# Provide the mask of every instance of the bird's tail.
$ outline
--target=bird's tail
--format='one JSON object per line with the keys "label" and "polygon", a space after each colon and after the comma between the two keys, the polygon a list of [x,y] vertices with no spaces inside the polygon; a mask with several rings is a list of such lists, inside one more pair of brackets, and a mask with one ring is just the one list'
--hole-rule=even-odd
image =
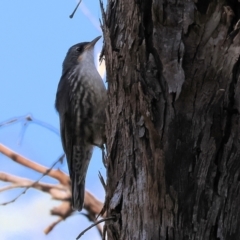
{"label": "bird's tail", "polygon": [[72,172],[71,181],[72,179],[72,206],[74,210],[76,210],[81,211],[83,207],[84,202],[85,188],[85,179],[88,167],[92,154],[92,152],[93,146],[89,145],[88,146],[84,145],[86,146],[74,146],[73,156],[74,158],[72,162],[74,165]]}
{"label": "bird's tail", "polygon": [[83,207],[84,202],[85,186],[85,176],[79,184],[78,182],[78,177],[75,173],[75,177],[76,178],[72,179],[72,208],[75,210],[81,211]]}

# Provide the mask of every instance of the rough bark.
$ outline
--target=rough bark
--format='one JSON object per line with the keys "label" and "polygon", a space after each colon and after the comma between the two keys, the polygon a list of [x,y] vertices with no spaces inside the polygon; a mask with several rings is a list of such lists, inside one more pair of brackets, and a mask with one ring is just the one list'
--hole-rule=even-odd
{"label": "rough bark", "polygon": [[123,0],[109,0],[103,24],[109,99],[107,127],[108,167],[107,195],[106,200],[107,216],[116,215],[116,221],[106,223],[108,239],[136,240],[145,239],[149,240],[164,239],[171,240],[206,239],[236,240],[240,239],[239,191],[240,177],[239,172],[240,162],[239,119],[240,97],[239,57],[240,53],[239,13],[240,7],[238,1],[209,1],[139,0],[135,1]]}

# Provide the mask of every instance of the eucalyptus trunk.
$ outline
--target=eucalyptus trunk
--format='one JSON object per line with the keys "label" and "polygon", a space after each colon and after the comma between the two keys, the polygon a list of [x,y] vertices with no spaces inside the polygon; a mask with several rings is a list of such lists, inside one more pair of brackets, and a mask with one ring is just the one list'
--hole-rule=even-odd
{"label": "eucalyptus trunk", "polygon": [[106,204],[107,216],[116,216],[116,221],[106,222],[108,240],[158,240],[178,240],[199,239],[240,240],[240,195],[239,191],[240,181],[240,138],[239,129],[240,87],[239,67],[240,43],[239,22],[240,3],[233,1],[155,0],[108,0],[106,12],[103,16],[103,26],[105,45],[104,51],[106,60],[109,103],[107,111],[107,129],[108,171]]}

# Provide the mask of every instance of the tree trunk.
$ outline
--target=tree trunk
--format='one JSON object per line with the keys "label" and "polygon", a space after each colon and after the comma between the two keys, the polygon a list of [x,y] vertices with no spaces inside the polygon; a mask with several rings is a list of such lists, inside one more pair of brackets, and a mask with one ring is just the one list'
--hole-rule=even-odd
{"label": "tree trunk", "polygon": [[240,5],[236,0],[229,1],[159,0],[109,0],[103,25],[108,84],[109,104],[107,111],[107,128],[108,174],[106,204],[108,216],[116,216],[116,221],[106,222],[108,239],[135,240],[148,240],[167,239],[182,240],[195,239],[204,240],[213,239],[240,240],[240,216],[239,212],[240,198],[239,188],[240,182],[240,148],[239,119],[240,97],[240,35],[239,31],[240,25],[237,21],[239,17]]}

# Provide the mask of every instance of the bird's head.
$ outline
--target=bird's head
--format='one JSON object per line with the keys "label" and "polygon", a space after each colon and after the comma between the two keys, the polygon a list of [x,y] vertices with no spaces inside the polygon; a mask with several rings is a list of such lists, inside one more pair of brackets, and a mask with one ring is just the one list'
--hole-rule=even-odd
{"label": "bird's head", "polygon": [[94,63],[93,50],[96,43],[101,37],[102,36],[98,36],[90,42],[84,42],[73,45],[68,51],[63,63],[63,71],[70,68],[75,65],[79,64],[84,61],[93,61]]}

